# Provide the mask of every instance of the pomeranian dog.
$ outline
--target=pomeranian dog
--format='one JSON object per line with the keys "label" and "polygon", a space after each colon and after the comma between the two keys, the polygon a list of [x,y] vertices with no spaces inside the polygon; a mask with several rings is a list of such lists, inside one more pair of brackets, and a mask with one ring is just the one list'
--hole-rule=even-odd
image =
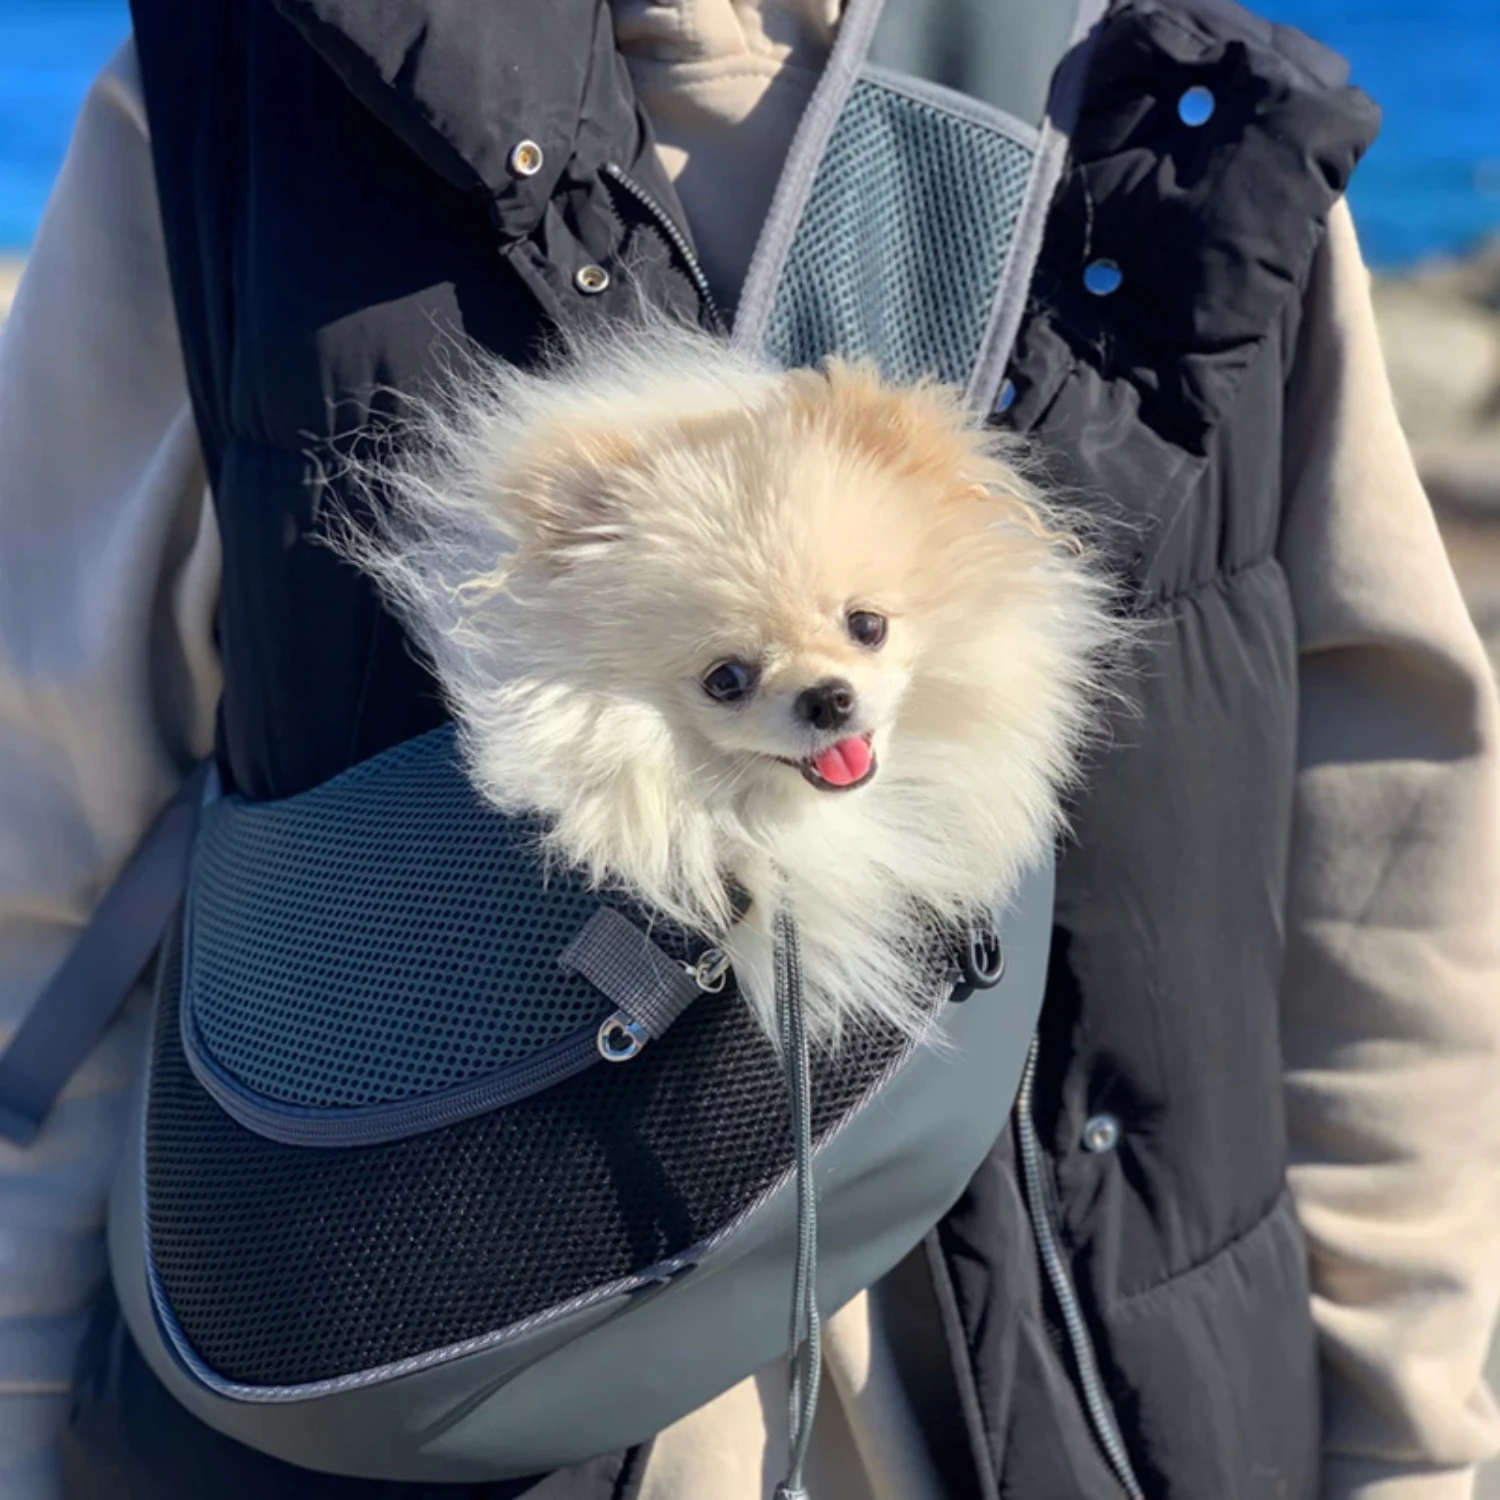
{"label": "pomeranian dog", "polygon": [[471,779],[497,809],[544,818],[549,852],[604,886],[622,888],[727,950],[742,992],[774,1039],[773,914],[786,901],[800,928],[809,1040],[830,1048],[852,1027],[880,1022],[920,1035],[934,1008],[933,930],[984,922],[1060,830],[1060,803],[1091,727],[1101,663],[1116,635],[1103,576],[1018,471],[1011,451],[940,384],[892,387],[869,368],[831,360],[822,370],[777,371],[696,331],[650,324],[584,337],[536,372],[476,359],[438,404],[419,413],[397,453],[363,467],[379,521],[348,529],[339,545],[373,577],[433,666],[452,706]]}

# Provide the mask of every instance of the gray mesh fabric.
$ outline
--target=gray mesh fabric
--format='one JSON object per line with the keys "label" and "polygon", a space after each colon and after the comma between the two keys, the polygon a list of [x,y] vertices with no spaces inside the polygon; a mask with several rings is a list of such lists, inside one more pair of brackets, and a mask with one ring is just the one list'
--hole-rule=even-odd
{"label": "gray mesh fabric", "polygon": [[867,77],[857,81],[830,141],[792,244],[767,328],[767,351],[786,366],[813,365],[831,353],[874,359],[889,378],[906,382],[928,374],[962,385],[979,353],[992,299],[1024,195],[1033,155],[1029,147],[974,119],[948,113]]}
{"label": "gray mesh fabric", "polygon": [[250,804],[232,798],[206,809],[190,891],[192,1007],[197,1034],[213,1059],[244,1086],[274,1100],[307,1107],[338,1108],[388,1103],[453,1087],[514,1064],[602,1019],[614,1008],[589,982],[561,967],[558,957],[601,904],[574,879],[553,875],[544,891],[534,826],[486,810],[464,777],[451,731],[441,729],[286,802]]}

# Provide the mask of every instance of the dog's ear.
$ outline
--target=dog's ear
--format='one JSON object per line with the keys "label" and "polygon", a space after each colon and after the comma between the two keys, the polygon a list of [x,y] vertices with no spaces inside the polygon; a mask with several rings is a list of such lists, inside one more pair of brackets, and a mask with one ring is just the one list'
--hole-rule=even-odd
{"label": "dog's ear", "polygon": [[794,408],[805,420],[830,432],[836,439],[895,475],[933,485],[939,493],[955,490],[955,498],[980,478],[979,446],[958,392],[932,381],[897,387],[886,383],[873,365],[830,359],[820,372],[797,372],[792,397]]}
{"label": "dog's ear", "polygon": [[565,567],[573,553],[619,540],[625,519],[620,497],[620,476],[645,467],[645,452],[632,435],[615,428],[594,425],[560,428],[541,434],[510,467],[504,482],[504,506],[520,547],[553,567]]}
{"label": "dog's ear", "polygon": [[998,448],[999,438],[976,423],[957,389],[926,380],[906,387],[887,384],[874,366],[831,359],[822,372],[796,371],[793,404],[808,422],[819,423],[854,450],[893,473],[922,485],[939,508],[981,505],[1045,543],[1061,542],[1078,551],[1075,538],[1047,527],[1029,486]]}

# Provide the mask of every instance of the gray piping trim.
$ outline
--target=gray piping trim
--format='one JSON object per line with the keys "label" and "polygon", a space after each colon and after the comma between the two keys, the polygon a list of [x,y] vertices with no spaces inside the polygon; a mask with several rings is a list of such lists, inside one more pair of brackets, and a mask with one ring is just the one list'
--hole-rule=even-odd
{"label": "gray piping trim", "polygon": [[830,59],[798,126],[751,261],[735,317],[732,347],[760,355],[788,255],[829,141],[863,65],[884,0],[849,0]]}
{"label": "gray piping trim", "polygon": [[[153,1261],[146,1165],[147,1130],[141,1129],[138,1161],[144,1258],[152,1308],[170,1349],[198,1382],[216,1395],[256,1405],[291,1404],[379,1384],[513,1341],[551,1323],[618,1296],[663,1283],[689,1269],[718,1248],[779,1194],[789,1190],[796,1176],[795,1163],[736,1216],[707,1239],[681,1253],[633,1275],[591,1290],[503,1329],[383,1366],[339,1377],[292,1386],[260,1387],[227,1380],[208,1367],[196,1353],[173,1313]],[[921,1041],[908,1044],[815,1148],[814,1157],[838,1136],[857,1115],[872,1104],[911,1059]],[[151,1069],[149,1054],[144,1085],[149,1095]],[[937,1005],[946,1004],[951,986]]]}
{"label": "gray piping trim", "polygon": [[1028,186],[996,293],[987,330],[965,392],[968,405],[987,414],[993,407],[1018,333],[1052,201],[1065,164],[1097,26],[1108,0],[1079,0],[1068,50],[1058,68]]}
{"label": "gray piping trim", "polygon": [[412,1374],[520,1338],[542,1326],[639,1288],[665,1282],[691,1265],[711,1247],[706,1244],[629,1279],[598,1288],[496,1333],[484,1335],[371,1370],[296,1386],[262,1387],[246,1385],[220,1377],[196,1354],[171,1309],[151,1256],[149,1229],[146,1234],[146,1266],[152,1304],[162,1330],[173,1352],[197,1381],[215,1394],[254,1405],[287,1405],[359,1389]]}
{"label": "gray piping trim", "polygon": [[935,82],[912,75],[903,74],[879,64],[865,64],[860,77],[892,92],[1000,134],[1033,151],[1038,149],[1042,134],[1038,128],[1005,111]]}

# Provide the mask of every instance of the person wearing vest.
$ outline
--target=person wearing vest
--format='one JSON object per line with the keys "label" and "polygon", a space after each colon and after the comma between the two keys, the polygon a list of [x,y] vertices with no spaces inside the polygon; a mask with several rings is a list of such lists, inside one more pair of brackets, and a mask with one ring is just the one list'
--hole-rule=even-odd
{"label": "person wearing vest", "polygon": [[[1500,1434],[1481,1371],[1500,1292],[1500,767],[1495,691],[1394,416],[1344,187],[1376,131],[1375,111],[1321,46],[1218,0],[1129,0],[1048,6],[944,0],[554,0],[550,5],[133,0],[134,35],[91,90],[0,347],[0,1040],[18,1025],[111,877],[194,760],[211,752],[224,783],[255,800],[299,793],[442,721],[428,675],[366,585],[315,543],[316,447],[380,411],[376,388],[420,393],[442,372],[445,330],[524,362],[555,322],[624,315],[637,292],[707,326],[748,330],[786,363],[879,344],[898,373],[934,368],[1044,454],[1053,480],[1103,515],[1145,646],[1125,714],[1093,766],[1059,865],[1051,965],[1037,1049],[1009,1131],[918,1252],[831,1317],[809,1489],[826,1500],[1461,1500]],[[29,1147],[0,1146],[0,1493],[15,1500],[498,1497],[757,1500],[786,1457],[785,1363],[718,1394],[645,1446],[534,1480],[461,1488],[335,1478],[293,1468],[221,1437],[180,1409],[149,1372],[116,1309],[101,1244],[106,1192],[146,1020],[140,997],[111,1026]]]}

